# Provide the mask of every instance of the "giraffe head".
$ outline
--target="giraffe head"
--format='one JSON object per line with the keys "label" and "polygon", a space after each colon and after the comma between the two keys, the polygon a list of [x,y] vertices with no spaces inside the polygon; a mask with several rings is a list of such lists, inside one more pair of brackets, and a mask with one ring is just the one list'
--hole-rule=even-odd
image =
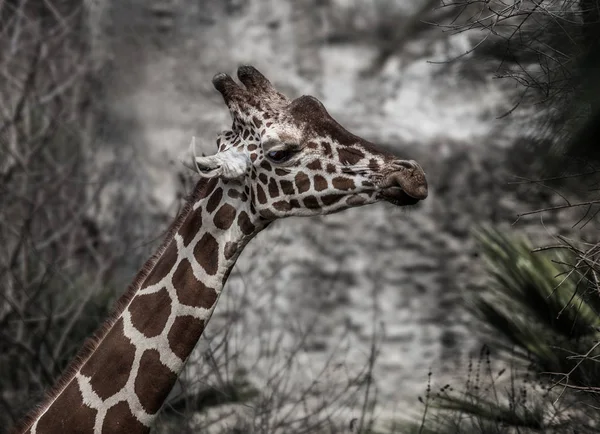
{"label": "giraffe head", "polygon": [[334,120],[315,97],[302,96],[292,101],[277,91],[261,73],[251,66],[243,66],[238,69],[238,78],[244,86],[240,86],[227,74],[219,73],[213,79],[214,87],[221,93],[233,119],[232,128],[221,133],[217,139],[218,152],[211,156],[197,157],[194,153],[186,165],[205,177],[216,178],[244,185],[252,212],[267,220],[288,216],[302,216],[331,213],[351,207],[372,203],[383,200],[398,206],[412,205],[427,197],[427,183],[423,169],[414,160],[403,160],[350,133]]}

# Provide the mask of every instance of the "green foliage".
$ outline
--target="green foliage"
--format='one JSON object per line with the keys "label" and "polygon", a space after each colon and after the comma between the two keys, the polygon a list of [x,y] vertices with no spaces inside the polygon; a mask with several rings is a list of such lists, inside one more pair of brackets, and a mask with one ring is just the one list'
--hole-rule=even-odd
{"label": "green foliage", "polygon": [[482,291],[470,291],[465,298],[468,308],[486,329],[492,351],[502,359],[510,361],[509,379],[505,368],[494,374],[489,348],[485,346],[476,365],[470,364],[465,389],[457,393],[449,385],[434,394],[429,387],[424,401],[425,407],[423,421],[399,432],[432,433],[572,433],[597,432],[593,422],[599,418],[596,393],[600,380],[600,370],[597,364],[600,320],[597,313],[599,298],[598,289],[590,277],[590,267],[581,263],[581,257],[573,247],[533,252],[528,240],[524,238],[512,238],[494,229],[483,229],[476,233],[490,277],[488,286]]}
{"label": "green foliage", "polygon": [[600,318],[597,313],[598,293],[588,291],[587,280],[582,278],[579,272],[570,265],[577,262],[576,255],[565,249],[533,253],[529,242],[525,239],[512,239],[495,230],[483,229],[477,236],[485,258],[490,276],[488,291],[469,295],[468,305],[472,313],[489,328],[494,347],[516,355],[524,361],[532,361],[540,373],[567,373],[577,367],[571,374],[569,379],[572,385],[583,386],[589,383],[590,379],[600,379],[600,367],[590,358],[600,355],[599,351],[593,350],[585,360],[571,356],[588,352],[599,339]]}

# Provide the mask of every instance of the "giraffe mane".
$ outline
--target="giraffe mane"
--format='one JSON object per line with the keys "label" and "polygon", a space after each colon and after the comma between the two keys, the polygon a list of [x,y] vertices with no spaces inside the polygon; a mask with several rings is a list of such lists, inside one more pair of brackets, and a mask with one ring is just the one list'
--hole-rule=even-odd
{"label": "giraffe mane", "polygon": [[40,402],[32,409],[11,429],[10,433],[18,433],[30,427],[34,422],[63,391],[72,380],[106,336],[131,301],[138,290],[168,246],[192,209],[193,203],[198,200],[203,186],[209,179],[201,179],[197,184],[192,193],[187,197],[184,205],[174,221],[167,230],[161,244],[138,272],[124,294],[120,296],[106,320],[97,328],[92,337],[86,339],[82,347],[76,355],[69,363],[52,387],[45,392]]}

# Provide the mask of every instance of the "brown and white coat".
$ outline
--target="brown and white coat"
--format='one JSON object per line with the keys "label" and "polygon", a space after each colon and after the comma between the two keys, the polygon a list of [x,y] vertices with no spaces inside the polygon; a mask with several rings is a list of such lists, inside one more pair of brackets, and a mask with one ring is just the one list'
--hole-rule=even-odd
{"label": "brown and white coat", "polygon": [[307,95],[291,101],[275,90],[269,81],[253,67],[243,66],[237,71],[242,87],[226,74],[217,74],[212,82],[224,98],[233,118],[232,128],[217,137],[218,153],[207,157],[197,157],[193,152],[186,164],[202,177],[155,255],[146,263],[107,321],[88,342],[47,397],[14,431],[20,433],[144,433],[148,431],[212,314],[222,288],[242,248],[261,230],[280,217],[322,215],[383,200],[399,206],[414,204],[427,196],[427,184],[423,170],[416,162],[397,158],[347,131],[332,118],[318,100]]}

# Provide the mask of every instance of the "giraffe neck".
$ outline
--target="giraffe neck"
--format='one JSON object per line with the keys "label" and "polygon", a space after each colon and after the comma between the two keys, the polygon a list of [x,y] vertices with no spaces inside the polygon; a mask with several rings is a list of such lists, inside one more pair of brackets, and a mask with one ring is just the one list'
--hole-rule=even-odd
{"label": "giraffe neck", "polygon": [[23,432],[40,433],[64,432],[66,428],[79,432],[100,433],[116,432],[139,433],[148,432],[154,419],[184,366],[186,360],[198,341],[213,311],[222,288],[236,260],[246,243],[265,226],[249,208],[248,191],[240,184],[202,180],[197,186],[193,197],[176,220],[158,253],[139,275],[115,313],[91,343],[87,354],[80,355],[49,399],[42,405]]}

